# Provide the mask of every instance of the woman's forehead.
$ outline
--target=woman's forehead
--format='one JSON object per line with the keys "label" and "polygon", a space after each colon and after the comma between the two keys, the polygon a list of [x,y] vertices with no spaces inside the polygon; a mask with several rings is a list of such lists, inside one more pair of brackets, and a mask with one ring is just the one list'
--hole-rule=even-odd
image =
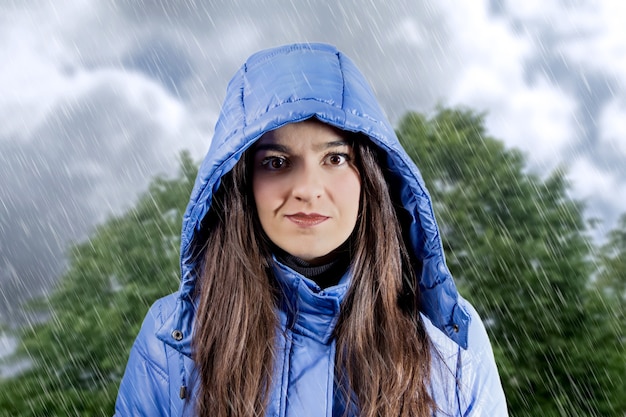
{"label": "woman's forehead", "polygon": [[347,133],[339,129],[314,119],[307,120],[288,124],[268,132],[261,136],[255,145],[257,147],[269,144],[281,144],[287,146],[293,146],[310,145],[321,150],[330,146],[339,146],[348,145],[347,137]]}

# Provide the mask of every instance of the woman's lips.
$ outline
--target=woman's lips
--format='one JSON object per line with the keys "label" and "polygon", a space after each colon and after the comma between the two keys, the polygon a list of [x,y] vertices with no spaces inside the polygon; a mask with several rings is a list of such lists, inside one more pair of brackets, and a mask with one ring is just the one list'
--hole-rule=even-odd
{"label": "woman's lips", "polygon": [[300,226],[308,227],[317,225],[327,220],[330,217],[315,213],[308,214],[304,213],[295,213],[297,214],[287,215],[286,216],[289,220]]}

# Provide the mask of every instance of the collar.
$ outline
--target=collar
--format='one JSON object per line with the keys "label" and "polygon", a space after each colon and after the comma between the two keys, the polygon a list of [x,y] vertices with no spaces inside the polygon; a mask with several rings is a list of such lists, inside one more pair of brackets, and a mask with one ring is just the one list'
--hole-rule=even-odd
{"label": "collar", "polygon": [[279,300],[279,309],[287,316],[287,328],[325,344],[330,343],[340,314],[341,303],[348,289],[350,270],[346,271],[337,285],[322,289],[313,281],[281,263],[275,260],[275,264],[273,268],[274,276],[277,282],[280,293]]}

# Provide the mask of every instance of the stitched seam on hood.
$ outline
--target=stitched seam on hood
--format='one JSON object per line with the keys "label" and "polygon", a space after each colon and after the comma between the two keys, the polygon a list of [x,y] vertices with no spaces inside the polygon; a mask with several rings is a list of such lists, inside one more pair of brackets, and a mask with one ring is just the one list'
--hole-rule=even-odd
{"label": "stitched seam on hood", "polygon": [[341,106],[342,110],[344,108],[345,98],[345,87],[346,85],[345,81],[345,77],[343,67],[343,63],[341,57],[341,55],[338,51],[336,54],[338,60],[340,73],[342,78],[342,91],[341,95],[342,99]]}
{"label": "stitched seam on hood", "polygon": [[[247,121],[245,103],[244,99],[245,83],[244,81],[245,75],[248,71],[247,62],[243,66],[243,74],[240,80],[240,100],[242,112],[243,124],[242,131],[244,131],[247,125]],[[226,140],[219,146],[221,147],[228,142]],[[225,138],[227,139],[233,135],[232,133]]]}
{"label": "stitched seam on hood", "polygon": [[[300,51],[306,51],[328,53],[332,53],[336,50],[329,45],[314,43],[307,43],[305,44],[301,44],[285,45],[281,47],[277,47],[273,52],[267,53],[266,51],[262,51],[250,57],[246,62],[246,64],[251,64],[251,67],[256,67],[257,65],[261,65],[278,55]],[[264,57],[259,58],[263,53]]]}

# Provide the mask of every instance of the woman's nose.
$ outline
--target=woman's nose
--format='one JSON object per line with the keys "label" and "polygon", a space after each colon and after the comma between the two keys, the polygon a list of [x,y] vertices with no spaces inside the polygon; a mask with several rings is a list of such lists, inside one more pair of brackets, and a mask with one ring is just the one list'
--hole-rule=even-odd
{"label": "woman's nose", "polygon": [[309,201],[317,199],[321,197],[324,189],[323,182],[323,174],[309,165],[305,165],[294,171],[294,178],[291,192],[293,197],[299,200],[305,201]]}

